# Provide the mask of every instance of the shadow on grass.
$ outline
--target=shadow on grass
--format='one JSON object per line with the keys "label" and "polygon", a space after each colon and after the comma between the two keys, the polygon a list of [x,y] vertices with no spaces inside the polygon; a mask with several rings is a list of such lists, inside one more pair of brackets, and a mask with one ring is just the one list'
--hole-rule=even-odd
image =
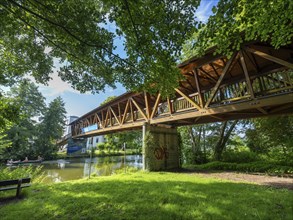
{"label": "shadow on grass", "polygon": [[186,178],[186,175],[162,173],[155,173],[149,179],[148,174],[144,175],[136,175],[105,178],[98,178],[87,181],[78,181],[39,187],[38,189],[30,192],[27,200],[20,203],[8,205],[0,208],[0,212],[4,214],[4,219],[13,219],[21,214],[23,219],[39,219],[43,218],[48,219],[105,219],[292,219],[292,193],[285,190],[281,191],[249,184],[227,182],[190,177]]}

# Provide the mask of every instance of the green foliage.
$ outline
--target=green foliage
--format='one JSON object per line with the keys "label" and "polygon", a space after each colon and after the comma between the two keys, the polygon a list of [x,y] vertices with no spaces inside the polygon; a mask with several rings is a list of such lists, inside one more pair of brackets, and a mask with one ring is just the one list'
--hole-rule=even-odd
{"label": "green foliage", "polygon": [[187,167],[200,170],[221,170],[230,171],[251,172],[256,172],[267,173],[272,175],[276,175],[293,174],[293,167],[291,166],[283,166],[265,162],[260,161],[256,162],[244,163],[231,163],[227,162],[213,161],[215,162],[210,162],[205,164],[197,165],[188,165]]}
{"label": "green foliage", "polygon": [[1,169],[0,176],[0,180],[4,180],[17,179],[26,178],[30,177],[32,179],[31,181],[35,183],[41,183],[44,178],[45,178],[44,173],[42,170],[42,166],[36,166],[38,167],[30,166],[19,166],[19,167],[11,169],[12,168],[8,167]]}
{"label": "green foliage", "polygon": [[246,132],[246,138],[247,146],[254,152],[261,154],[264,159],[271,162],[288,165],[293,165],[292,161],[293,161],[293,116],[275,116],[273,117],[256,119],[252,119],[249,129]]}
{"label": "green foliage", "polygon": [[246,147],[242,147],[241,146],[231,149],[226,149],[223,153],[222,157],[222,161],[226,162],[243,163],[251,162],[260,160],[259,155],[254,152],[250,151],[250,149]]}
{"label": "green foliage", "polygon": [[[10,93],[8,91],[9,99],[13,100],[18,103],[19,109],[18,114],[15,121],[10,123],[5,129],[1,129],[1,140],[3,151],[0,159],[11,159],[18,160],[23,159],[27,156],[31,159],[36,158],[39,154],[46,158],[51,158],[57,151],[55,144],[57,139],[61,137],[63,133],[63,128],[65,124],[65,114],[64,103],[60,97],[54,99],[47,108],[45,104],[45,99],[39,91],[37,86],[28,80],[23,80],[11,88]],[[10,144],[4,147],[4,142]]]}
{"label": "green foliage", "polygon": [[239,50],[243,42],[257,40],[264,41],[268,41],[276,48],[290,44],[292,41],[293,33],[292,18],[293,2],[290,0],[277,1],[271,0],[266,1],[260,0],[255,1],[239,0],[219,0],[217,7],[212,8],[214,15],[210,16],[206,24],[202,24],[200,29],[197,34],[194,35],[195,39],[187,42],[188,48],[193,48],[195,52],[202,54],[209,46],[217,46],[216,52],[225,54],[229,56],[234,50]]}
{"label": "green foliage", "polygon": [[[240,129],[235,126],[238,121],[226,121],[228,122],[213,123],[202,125],[186,126],[178,128],[181,136],[182,136],[182,150],[183,158],[185,163],[192,164],[196,163],[199,164],[207,162],[210,159],[215,156],[217,148],[218,150],[218,154],[222,155],[222,151],[225,149],[226,145],[231,144],[233,140],[237,135],[236,134]],[[238,124],[243,124],[243,122],[239,122]]]}
{"label": "green foliage", "polygon": [[97,145],[97,149],[101,151],[105,149],[105,143],[98,143]]}
{"label": "green foliage", "polygon": [[204,219],[277,219],[292,220],[292,191],[269,188],[252,184],[238,183],[210,178],[203,178],[197,175],[159,172],[161,173],[155,173],[135,172],[137,173],[115,175],[107,177],[100,177],[75,181],[71,181],[50,185],[44,185],[34,186],[27,189],[28,193],[27,198],[19,202],[11,203],[1,206],[1,214],[2,220],[14,219],[18,219],[21,214],[21,219],[78,219],[82,218],[87,219]]}
{"label": "green foliage", "polygon": [[[181,50],[184,39],[188,38],[195,28],[195,11],[200,1],[185,0],[163,1],[142,0],[134,1],[102,0],[77,1],[71,0],[58,2],[46,0],[42,1],[13,1],[3,0],[0,5],[1,12],[0,17],[1,22],[0,62],[2,81],[8,83],[28,73],[34,76],[38,82],[46,83],[50,78],[49,74],[52,70],[53,58],[57,58],[62,65],[58,73],[62,80],[70,82],[74,88],[82,92],[90,91],[95,92],[103,90],[108,86],[115,87],[115,82],[121,82],[126,88],[131,90],[146,89],[155,92],[161,90],[163,94],[173,89],[178,83],[179,73],[176,67],[176,61]],[[125,55],[116,55],[117,44],[123,45],[124,47]]]}
{"label": "green foliage", "polygon": [[13,98],[7,97],[1,94],[1,91],[0,94],[0,129],[8,129],[7,127],[16,122],[19,120],[19,116],[20,106],[17,100]]}
{"label": "green foliage", "polygon": [[56,97],[49,105],[49,106],[44,113],[42,120],[38,126],[38,136],[35,142],[36,149],[35,150],[36,154],[39,155],[47,159],[55,157],[58,150],[56,144],[56,140],[62,137],[64,126],[65,126],[66,112],[64,105],[65,105],[61,97]]}

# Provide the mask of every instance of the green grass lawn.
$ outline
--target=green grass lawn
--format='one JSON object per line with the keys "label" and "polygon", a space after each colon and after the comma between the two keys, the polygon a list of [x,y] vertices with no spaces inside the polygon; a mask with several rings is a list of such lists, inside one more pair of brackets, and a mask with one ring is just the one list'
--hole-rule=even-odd
{"label": "green grass lawn", "polygon": [[237,183],[221,180],[209,178],[202,178],[196,175],[161,172],[157,173],[138,172],[130,174],[120,174],[107,177],[98,177],[87,180],[80,180],[48,185],[41,184],[32,186],[24,190],[25,194],[23,199],[10,201],[9,203],[0,205],[1,220],[8,219],[89,219],[177,219],[263,219],[268,220],[285,219],[292,220],[293,192],[288,190],[274,189],[267,187],[243,183]]}

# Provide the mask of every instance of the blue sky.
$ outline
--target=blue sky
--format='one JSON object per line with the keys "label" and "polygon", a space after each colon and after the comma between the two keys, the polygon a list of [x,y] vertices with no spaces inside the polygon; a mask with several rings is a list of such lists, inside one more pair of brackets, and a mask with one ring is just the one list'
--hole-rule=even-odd
{"label": "blue sky", "polygon": [[[46,102],[49,103],[55,98],[59,96],[64,100],[67,113],[68,117],[70,115],[81,116],[86,113],[99,106],[107,97],[112,96],[118,96],[126,92],[125,88],[121,84],[117,84],[117,89],[107,88],[104,93],[96,94],[81,94],[77,91],[71,88],[71,86],[67,83],[62,81],[58,76],[57,71],[54,71],[52,78],[54,78],[50,81],[48,86],[39,85],[39,89],[46,98]],[[217,4],[218,0],[201,0],[201,3],[196,13],[196,16],[199,21],[205,22],[211,14],[211,10],[213,6]],[[117,45],[116,53],[122,57],[126,56],[122,45],[123,40],[118,38],[115,42]],[[109,30],[114,29],[113,24],[108,24],[107,29]]]}

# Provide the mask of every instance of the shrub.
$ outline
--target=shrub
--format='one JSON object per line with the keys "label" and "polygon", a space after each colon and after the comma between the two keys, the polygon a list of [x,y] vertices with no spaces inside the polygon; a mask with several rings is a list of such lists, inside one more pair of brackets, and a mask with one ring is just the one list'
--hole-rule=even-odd
{"label": "shrub", "polygon": [[289,166],[283,166],[269,163],[265,162],[261,162],[241,163],[233,163],[225,162],[216,161],[205,164],[200,165],[196,165],[186,166],[192,168],[199,170],[221,170],[230,171],[251,172],[258,172],[265,173],[273,175],[293,174],[293,167]]}
{"label": "shrub", "polygon": [[105,143],[98,143],[97,145],[97,149],[101,151],[103,151],[105,148]]}
{"label": "shrub", "polygon": [[237,147],[239,148],[231,149],[227,149],[223,152],[222,156],[222,160],[226,162],[230,162],[241,163],[251,162],[259,160],[259,156],[254,152],[250,151],[250,149],[246,147]]}
{"label": "shrub", "polygon": [[34,183],[40,183],[45,177],[44,173],[42,170],[42,166],[32,167],[34,166],[26,166],[22,167],[19,167],[11,169],[10,167],[7,167],[1,170],[0,175],[0,180],[18,179],[22,178],[26,178],[30,177]]}

